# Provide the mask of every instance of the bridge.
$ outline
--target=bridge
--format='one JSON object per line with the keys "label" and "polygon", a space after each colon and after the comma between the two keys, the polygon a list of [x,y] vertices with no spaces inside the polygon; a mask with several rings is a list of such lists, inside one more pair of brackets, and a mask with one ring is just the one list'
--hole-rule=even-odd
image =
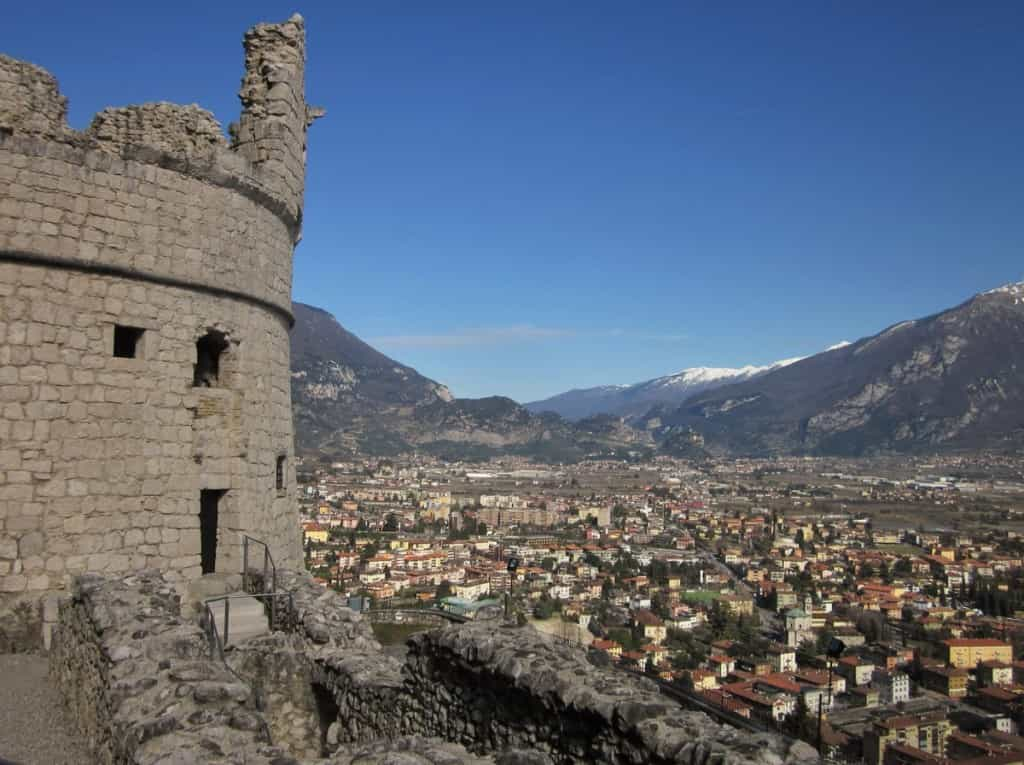
{"label": "bridge", "polygon": [[424,624],[434,626],[444,626],[449,623],[464,623],[471,620],[470,616],[435,608],[413,608],[405,609],[375,608],[363,612],[363,616],[367,618],[372,623],[397,623]]}

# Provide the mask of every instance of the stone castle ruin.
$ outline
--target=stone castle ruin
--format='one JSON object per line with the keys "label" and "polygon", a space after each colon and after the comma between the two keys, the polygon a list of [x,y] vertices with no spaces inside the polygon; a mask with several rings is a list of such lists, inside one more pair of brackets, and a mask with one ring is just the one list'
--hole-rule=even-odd
{"label": "stone castle ruin", "polygon": [[305,30],[300,15],[282,24],[258,24],[246,34],[241,116],[228,141],[213,115],[198,107],[162,103],[104,109],[82,133],[66,125],[66,101],[52,75],[32,64],[0,56],[0,651],[40,637],[39,618],[54,619],[52,596],[68,589],[73,576],[86,571],[114,574],[157,567],[175,581],[188,582],[208,572],[239,571],[242,534],[269,540],[278,563],[299,563],[301,540],[294,501],[293,432],[289,385],[292,255],[301,230],[307,127],[320,112],[307,107],[304,96]]}
{"label": "stone castle ruin", "polygon": [[[79,736],[95,763],[126,765],[357,763],[556,765],[585,762],[784,765],[817,760],[808,746],[769,733],[740,731],[666,700],[652,682],[588,663],[582,650],[552,643],[530,628],[492,622],[450,626],[413,636],[404,663],[384,652],[365,619],[304,573],[294,490],[293,435],[289,385],[292,256],[301,228],[307,128],[320,113],[304,100],[305,22],[295,15],[282,24],[259,24],[246,34],[241,118],[227,140],[212,115],[197,107],[159,103],[103,110],[83,133],[68,129],[65,102],[52,75],[33,65],[0,57],[0,652],[47,646],[51,673]],[[266,541],[276,565],[247,558],[250,536]]]}

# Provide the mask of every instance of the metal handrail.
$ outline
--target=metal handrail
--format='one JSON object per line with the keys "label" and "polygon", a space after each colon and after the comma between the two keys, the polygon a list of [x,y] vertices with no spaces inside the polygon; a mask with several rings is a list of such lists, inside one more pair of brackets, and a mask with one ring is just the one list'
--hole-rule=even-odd
{"label": "metal handrail", "polygon": [[206,614],[205,627],[209,644],[210,656],[214,658],[215,654],[227,665],[224,653],[224,646],[218,632],[214,615],[208,601],[203,603]]}
{"label": "metal handrail", "polygon": [[[275,610],[274,605],[278,598],[287,598],[288,602],[289,613],[294,612],[293,595],[291,591],[275,593],[271,592],[229,594],[207,599],[204,603],[209,622],[213,627],[213,637],[217,638],[218,648],[223,659],[223,651],[229,642],[230,616],[230,600],[249,597],[270,599],[271,605],[271,617],[270,628],[274,629],[274,616]],[[222,641],[217,630],[214,616],[210,604],[225,601],[223,637]],[[211,645],[211,655],[214,646]]]}
{"label": "metal handrail", "polygon": [[[231,597],[243,597],[239,595],[232,596],[227,595],[205,601],[204,606],[206,614],[206,631],[210,646],[210,653],[211,659],[218,657],[225,667],[239,682],[252,688],[252,684],[240,675],[227,661],[224,652],[228,627],[228,603],[225,604],[225,638],[223,642],[220,637],[210,603],[222,600],[228,601]],[[261,730],[267,743],[273,745],[273,739],[269,724],[266,719],[261,717]],[[262,709],[257,695],[256,700],[257,711]],[[214,655],[215,649],[217,656]]]}
{"label": "metal handrail", "polygon": [[[270,621],[271,629],[274,629],[277,622],[276,606],[277,590],[277,574],[276,565],[271,554],[269,545],[263,541],[243,534],[243,545],[242,590],[256,597],[269,597],[270,603]],[[249,548],[250,542],[263,547],[263,587],[267,588],[269,575],[269,592],[256,594],[250,591]],[[289,592],[289,602],[291,605],[291,596]]]}
{"label": "metal handrail", "polygon": [[276,566],[273,560],[269,545],[263,541],[247,535],[243,535],[243,564],[242,568],[243,586],[243,590],[248,590],[250,573],[249,572],[249,544],[252,543],[262,546],[264,552],[263,559],[263,582],[265,588],[268,581],[268,570],[271,576],[270,584],[271,582],[270,592],[276,592],[276,585],[277,575]]}

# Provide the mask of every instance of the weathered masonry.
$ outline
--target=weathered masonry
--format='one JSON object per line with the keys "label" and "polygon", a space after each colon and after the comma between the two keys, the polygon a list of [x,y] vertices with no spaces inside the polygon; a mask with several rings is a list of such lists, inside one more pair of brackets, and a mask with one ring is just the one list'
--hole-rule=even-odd
{"label": "weathered masonry", "polygon": [[62,604],[50,670],[62,691],[69,716],[97,763],[148,765],[197,762],[242,765],[367,765],[402,762],[411,765],[574,765],[579,762],[618,765],[810,765],[819,759],[809,745],[767,733],[752,733],[716,723],[701,712],[687,711],[661,696],[653,682],[617,670],[592,666],[583,651],[554,643],[529,627],[518,628],[496,621],[453,626],[412,636],[405,663],[383,653],[366,620],[348,608],[339,593],[319,587],[305,572],[278,572],[281,584],[293,594],[280,631],[250,640],[227,653],[229,667],[209,657],[207,637],[197,624],[185,618],[176,592],[159,572],[149,571],[118,577],[80,576]]}
{"label": "weathered masonry", "polygon": [[213,115],[197,107],[162,103],[105,109],[83,133],[71,130],[65,122],[66,100],[52,75],[33,65],[0,55],[0,648],[7,651],[40,634],[39,617],[56,618],[52,599],[83,571],[120,573],[152,566],[182,584],[208,572],[240,571],[240,540],[244,533],[268,540],[282,565],[299,562],[300,540],[294,501],[293,437],[289,387],[292,255],[301,227],[307,127],[320,112],[307,107],[304,97],[305,29],[297,14],[282,24],[259,24],[246,34],[241,116],[228,141]]}

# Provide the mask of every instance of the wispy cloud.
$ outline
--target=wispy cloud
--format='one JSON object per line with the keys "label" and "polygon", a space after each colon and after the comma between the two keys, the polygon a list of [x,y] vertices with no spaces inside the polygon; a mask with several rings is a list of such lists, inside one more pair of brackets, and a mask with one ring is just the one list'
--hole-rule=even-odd
{"label": "wispy cloud", "polygon": [[615,328],[606,330],[582,331],[567,328],[543,327],[527,324],[499,327],[486,327],[459,329],[444,333],[430,334],[390,335],[369,338],[368,342],[373,346],[394,349],[417,348],[455,348],[471,346],[494,346],[570,338],[585,339],[601,339],[677,343],[689,340],[690,336],[683,333],[649,333]]}
{"label": "wispy cloud", "polygon": [[490,346],[576,336],[578,332],[568,329],[545,327],[524,324],[501,327],[471,328],[440,334],[404,335],[394,335],[371,338],[370,344],[393,348],[435,348],[477,346]]}

